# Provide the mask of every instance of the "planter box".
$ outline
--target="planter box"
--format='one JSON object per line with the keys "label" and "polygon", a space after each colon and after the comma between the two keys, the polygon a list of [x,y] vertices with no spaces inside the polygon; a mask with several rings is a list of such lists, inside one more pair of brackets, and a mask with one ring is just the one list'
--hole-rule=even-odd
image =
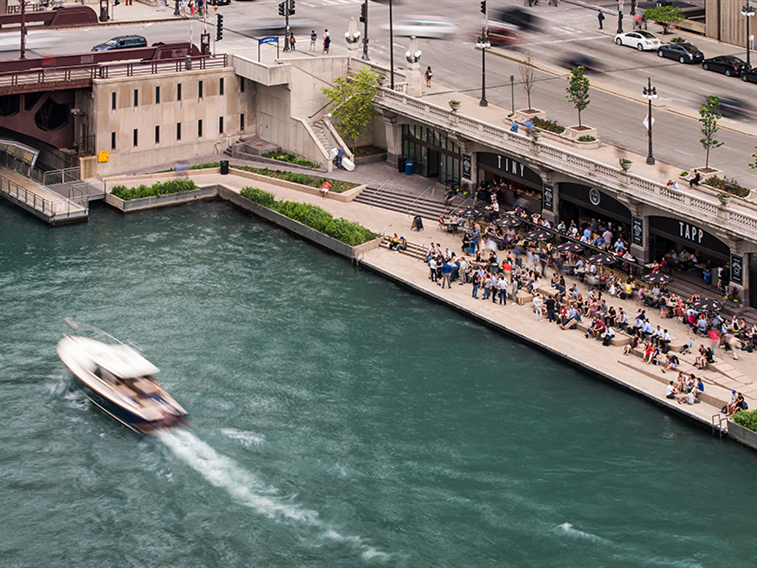
{"label": "planter box", "polygon": [[214,199],[217,195],[217,185],[211,186],[185,192],[176,193],[125,201],[108,193],[105,196],[106,203],[118,209],[123,213],[143,210],[182,204],[205,199]]}
{"label": "planter box", "polygon": [[564,136],[572,140],[576,140],[582,136],[593,136],[594,138],[598,138],[598,133],[596,128],[584,126],[581,127],[577,126],[570,126],[565,128]]}
{"label": "planter box", "polygon": [[538,118],[546,120],[547,112],[536,109],[522,109],[520,110],[516,110],[513,116],[505,120],[506,122],[510,122],[514,121],[519,123],[523,123],[529,120],[533,120],[534,118]]}
{"label": "planter box", "polygon": [[757,450],[757,433],[742,426],[736,423],[729,418],[728,421],[728,436],[753,449]]}
{"label": "planter box", "polygon": [[387,161],[387,153],[382,153],[380,154],[376,154],[365,156],[360,157],[356,157],[353,161],[356,165],[371,163],[382,161]]}
{"label": "planter box", "polygon": [[589,134],[583,133],[579,136],[590,135],[596,138],[594,141],[587,142],[579,141],[576,139],[570,138],[567,134],[567,127],[563,134],[558,134],[542,129],[540,135],[542,140],[550,140],[564,144],[567,144],[575,148],[594,149],[599,148],[600,142],[596,135],[596,129],[595,129],[595,134]]}
{"label": "planter box", "polygon": [[218,188],[218,197],[227,201],[242,209],[265,219],[305,239],[342,256],[354,258],[367,251],[378,247],[382,240],[383,236],[356,247],[352,247],[333,238],[317,231],[299,222],[252,201],[221,185]]}
{"label": "planter box", "polygon": [[[705,171],[705,168],[696,168],[692,171],[699,172],[701,176],[700,182],[699,183],[700,185],[706,180],[713,177],[718,177],[723,179],[724,175],[724,171],[716,169],[710,168]],[[714,191],[719,191],[714,188],[710,188]],[[694,175],[690,174],[689,179]]]}

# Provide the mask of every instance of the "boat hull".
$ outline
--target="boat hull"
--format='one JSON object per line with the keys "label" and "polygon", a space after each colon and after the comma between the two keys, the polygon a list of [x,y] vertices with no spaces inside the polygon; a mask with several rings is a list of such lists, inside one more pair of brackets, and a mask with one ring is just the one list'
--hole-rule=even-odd
{"label": "boat hull", "polygon": [[114,401],[102,395],[89,386],[88,384],[77,377],[76,381],[77,385],[92,403],[105,413],[131,430],[140,434],[153,434],[160,430],[185,427],[189,426],[190,422],[187,416],[174,416],[160,420],[149,421],[125,408]]}

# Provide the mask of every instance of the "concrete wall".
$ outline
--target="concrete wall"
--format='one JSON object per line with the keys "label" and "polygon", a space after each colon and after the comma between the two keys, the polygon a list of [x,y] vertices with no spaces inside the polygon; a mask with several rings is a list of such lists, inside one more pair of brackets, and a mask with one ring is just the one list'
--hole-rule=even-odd
{"label": "concrete wall", "polygon": [[[78,98],[86,114],[86,123],[90,133],[95,135],[94,153],[104,150],[110,153],[109,162],[97,163],[97,175],[103,175],[215,153],[218,143],[230,136],[238,137],[243,133],[255,133],[257,125],[254,115],[256,92],[252,84],[246,83],[245,92],[241,92],[239,79],[232,68],[186,70],[181,72],[94,80],[91,100],[84,94]],[[240,114],[245,114],[245,132],[240,131]],[[156,88],[160,88],[160,101],[156,103]],[[159,126],[159,142],[155,138],[155,127]],[[224,83],[224,95],[220,94],[221,78]],[[181,124],[181,137],[179,141],[177,124]],[[137,129],[137,144],[134,144],[134,129]],[[178,98],[178,85],[181,85],[181,99]],[[115,132],[115,149],[111,142]],[[198,130],[202,119],[202,135]],[[218,127],[222,116],[224,126]],[[202,82],[202,96],[200,96],[200,82]],[[133,103],[137,91],[137,105]],[[115,108],[113,108],[113,94],[115,94]]]}

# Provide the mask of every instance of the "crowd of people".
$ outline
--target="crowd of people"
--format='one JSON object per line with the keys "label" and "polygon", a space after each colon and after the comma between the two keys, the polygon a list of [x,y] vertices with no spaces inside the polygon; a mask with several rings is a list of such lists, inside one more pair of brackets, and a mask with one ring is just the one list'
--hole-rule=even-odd
{"label": "crowd of people", "polygon": [[[564,329],[575,328],[579,323],[588,322],[586,336],[609,346],[620,333],[631,337],[624,349],[626,356],[636,349],[641,351],[645,363],[657,365],[662,373],[678,370],[681,363],[679,355],[693,350],[693,341],[687,342],[679,352],[671,352],[671,335],[667,328],[652,324],[646,310],[656,313],[662,318],[675,318],[689,327],[688,331],[709,338],[710,347],[701,344],[695,356],[694,365],[702,370],[715,362],[715,354],[723,357],[723,351],[730,351],[735,359],[739,350],[752,351],[757,344],[757,325],[749,327],[740,317],[727,320],[718,313],[699,312],[692,306],[699,298],[697,294],[685,299],[669,292],[664,285],[651,287],[642,284],[632,275],[622,275],[591,264],[581,257],[568,253],[561,253],[549,243],[545,246],[527,242],[512,228],[503,229],[492,223],[484,229],[476,222],[466,224],[460,220],[464,230],[461,255],[435,242],[429,245],[426,256],[430,279],[444,289],[469,284],[471,297],[506,306],[508,300],[518,303],[518,291],[523,290],[532,296],[531,303],[536,320],[552,322]],[[679,372],[679,384],[674,386],[674,397],[681,403],[693,403],[705,386],[692,375],[688,376]],[[618,252],[626,251],[628,246],[620,234],[620,227],[605,227],[602,236],[602,246],[616,247]],[[576,284],[566,283],[563,267],[567,265],[582,278],[591,277],[591,286],[585,297]],[[632,315],[623,308],[607,304],[614,298],[635,300],[636,313]],[[548,281],[546,274],[550,267],[554,272]],[[548,282],[550,290],[547,294],[542,286]],[[573,232],[574,222],[565,231]],[[587,236],[583,228],[579,237]],[[698,388],[690,387],[693,380]]]}

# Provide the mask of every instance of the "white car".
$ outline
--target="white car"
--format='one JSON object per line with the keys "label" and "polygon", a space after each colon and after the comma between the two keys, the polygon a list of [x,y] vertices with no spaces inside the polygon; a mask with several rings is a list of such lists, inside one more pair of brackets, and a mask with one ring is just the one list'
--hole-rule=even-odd
{"label": "white car", "polygon": [[618,45],[624,45],[635,48],[640,51],[653,51],[658,49],[661,44],[660,40],[653,34],[646,31],[634,31],[618,34],[615,37],[615,43]]}
{"label": "white car", "polygon": [[[428,38],[445,39],[454,34],[457,30],[457,26],[451,21],[444,18],[428,16],[416,16],[403,19],[393,24],[393,31],[394,35],[405,37],[414,36],[421,38]],[[381,28],[388,31],[389,27],[386,23]]]}

